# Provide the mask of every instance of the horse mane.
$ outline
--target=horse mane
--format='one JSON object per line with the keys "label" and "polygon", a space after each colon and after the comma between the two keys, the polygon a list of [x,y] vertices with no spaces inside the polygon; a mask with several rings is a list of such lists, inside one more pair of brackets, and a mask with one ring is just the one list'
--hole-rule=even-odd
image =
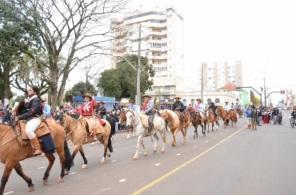
{"label": "horse mane", "polygon": [[21,113],[25,108],[25,101],[24,100],[20,102],[19,103],[15,109],[15,112],[16,116],[20,115]]}

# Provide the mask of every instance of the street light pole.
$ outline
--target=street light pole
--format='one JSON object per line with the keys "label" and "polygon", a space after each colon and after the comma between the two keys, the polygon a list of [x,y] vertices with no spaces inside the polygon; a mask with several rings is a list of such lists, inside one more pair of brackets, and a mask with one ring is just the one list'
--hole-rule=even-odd
{"label": "street light pole", "polygon": [[136,105],[140,105],[141,103],[141,98],[140,83],[141,67],[141,24],[139,24],[139,29],[138,46],[138,57],[137,74],[137,81],[136,85],[137,89],[135,90],[137,90],[136,99]]}
{"label": "street light pole", "polygon": [[264,105],[266,109],[267,103],[266,97],[267,99],[266,92],[266,87],[265,76],[264,79]]}

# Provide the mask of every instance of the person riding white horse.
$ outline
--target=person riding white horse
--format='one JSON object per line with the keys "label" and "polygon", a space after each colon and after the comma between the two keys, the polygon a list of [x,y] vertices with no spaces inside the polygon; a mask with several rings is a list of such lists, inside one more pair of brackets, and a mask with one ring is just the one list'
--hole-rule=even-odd
{"label": "person riding white horse", "polygon": [[150,133],[153,127],[153,121],[155,113],[154,108],[154,102],[151,96],[146,94],[146,95],[142,96],[144,97],[144,101],[142,107],[142,112],[147,115],[148,115],[148,132]]}

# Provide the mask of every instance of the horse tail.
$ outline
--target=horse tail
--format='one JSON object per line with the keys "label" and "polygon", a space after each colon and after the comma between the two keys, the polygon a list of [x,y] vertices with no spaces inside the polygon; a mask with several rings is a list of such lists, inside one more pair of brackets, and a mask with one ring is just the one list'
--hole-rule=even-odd
{"label": "horse tail", "polygon": [[110,132],[108,139],[108,146],[109,152],[113,152],[112,139],[112,133]]}
{"label": "horse tail", "polygon": [[72,166],[73,166],[72,162],[72,158],[68,145],[66,139],[64,142],[64,148],[65,162],[64,161],[65,165],[65,168],[69,171]]}

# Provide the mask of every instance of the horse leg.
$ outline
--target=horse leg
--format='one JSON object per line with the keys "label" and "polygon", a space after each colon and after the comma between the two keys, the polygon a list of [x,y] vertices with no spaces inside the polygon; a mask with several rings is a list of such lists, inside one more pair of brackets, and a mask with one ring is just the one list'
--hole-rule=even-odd
{"label": "horse leg", "polygon": [[17,174],[21,177],[27,182],[29,190],[27,191],[31,192],[34,191],[34,184],[32,183],[32,179],[26,175],[24,173],[20,164],[21,163],[17,163],[17,164],[14,168]]}
{"label": "horse leg", "polygon": [[144,140],[142,136],[141,143],[141,145],[143,149],[143,152],[144,156],[147,156],[147,152],[144,144]]}
{"label": "horse leg", "polygon": [[72,165],[74,161],[74,159],[78,151],[82,146],[80,144],[78,145],[74,145],[74,147],[73,152],[71,156],[71,160],[70,165]]}
{"label": "horse leg", "polygon": [[183,144],[186,144],[186,140],[187,142],[186,137],[186,128],[183,127],[181,130],[183,137]]}
{"label": "horse leg", "polygon": [[220,126],[219,121],[217,119],[215,122],[217,126],[217,131]]}
{"label": "horse leg", "polygon": [[[156,132],[155,135],[154,133],[152,137],[154,137],[152,138],[153,140],[153,152],[156,153],[157,151],[157,149],[159,138],[157,134]],[[153,138],[156,138],[154,139]]]}
{"label": "horse leg", "polygon": [[173,133],[173,139],[172,146],[175,147],[176,145],[176,135],[178,130],[176,129]]}
{"label": "horse leg", "polygon": [[0,195],[3,195],[5,186],[7,182],[12,170],[14,166],[12,162],[11,164],[9,161],[5,163],[5,167],[1,181],[0,191]]}
{"label": "horse leg", "polygon": [[84,163],[81,168],[84,169],[87,167],[88,161],[87,161],[82,145],[80,149],[79,150],[79,151],[83,159]]}
{"label": "horse leg", "polygon": [[104,152],[103,156],[101,160],[101,163],[105,163],[106,155],[107,157],[108,145],[108,138],[105,137],[104,141],[102,141],[102,143],[104,146]]}
{"label": "horse leg", "polygon": [[166,130],[164,130],[164,131],[160,133],[162,137],[162,142],[163,140],[161,152],[165,152],[165,148],[166,138]]}
{"label": "horse leg", "polygon": [[51,169],[53,165],[55,160],[55,156],[53,154],[49,153],[45,153],[45,155],[47,158],[49,162],[49,164],[44,174],[43,179],[43,184],[46,185],[47,185],[48,181],[49,174]]}
{"label": "horse leg", "polygon": [[143,136],[141,135],[139,136],[138,136],[136,148],[136,151],[133,157],[133,159],[138,159],[139,151],[140,143]]}

